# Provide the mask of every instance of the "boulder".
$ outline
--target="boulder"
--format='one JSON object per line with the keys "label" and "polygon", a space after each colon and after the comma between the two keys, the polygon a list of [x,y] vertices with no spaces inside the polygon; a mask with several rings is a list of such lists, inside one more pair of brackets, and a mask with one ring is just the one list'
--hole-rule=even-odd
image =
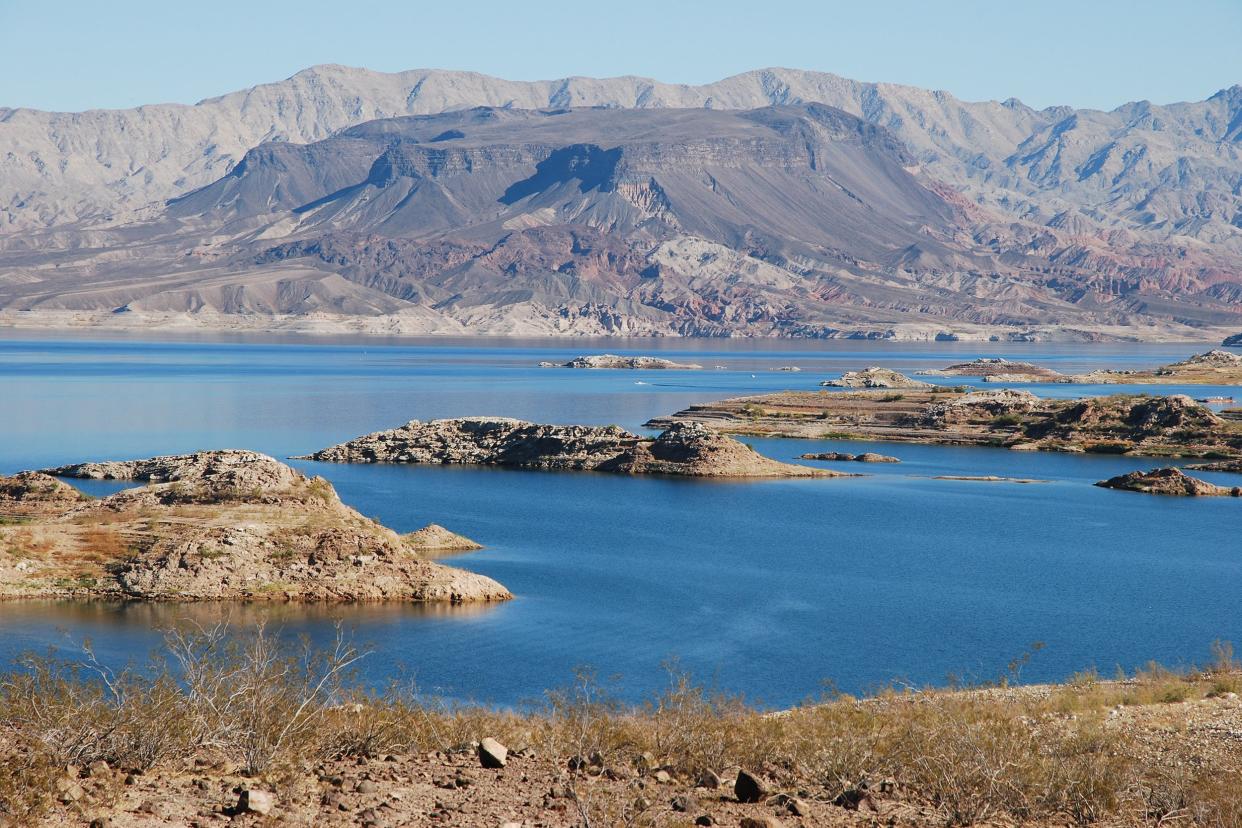
{"label": "boulder", "polygon": [[497,769],[505,767],[508,756],[508,749],[501,743],[492,737],[486,737],[480,743],[478,749],[478,757],[482,768]]}
{"label": "boulder", "polygon": [[770,794],[768,786],[758,777],[743,769],[739,771],[734,787],[734,793],[739,801],[745,803],[754,803],[764,801]]}
{"label": "boulder", "polygon": [[240,793],[236,809],[240,813],[253,813],[264,816],[271,814],[274,808],[274,799],[272,793],[254,788],[245,788]]}

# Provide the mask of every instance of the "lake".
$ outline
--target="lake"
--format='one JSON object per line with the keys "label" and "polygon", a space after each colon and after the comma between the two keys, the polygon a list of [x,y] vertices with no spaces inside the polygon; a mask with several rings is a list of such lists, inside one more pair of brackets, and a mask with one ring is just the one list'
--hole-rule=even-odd
{"label": "lake", "polygon": [[[363,678],[378,685],[398,676],[428,693],[503,705],[539,699],[547,689],[567,685],[577,667],[591,667],[624,700],[642,700],[664,684],[669,660],[702,681],[774,707],[797,702],[830,686],[855,693],[894,682],[942,684],[952,675],[978,680],[997,677],[1036,640],[1047,645],[1023,668],[1022,681],[1058,680],[1084,668],[1133,668],[1153,658],[1170,665],[1206,660],[1214,638],[1241,640],[1242,504],[1234,499],[1168,499],[1099,489],[1090,484],[1120,472],[1159,465],[1158,460],[915,445],[748,439],[761,453],[787,461],[806,451],[873,450],[901,457],[902,464],[853,468],[865,477],[821,480],[710,481],[450,467],[352,466],[294,461],[299,470],[329,478],[346,502],[401,532],[435,521],[485,544],[485,549],[445,561],[494,577],[513,591],[516,600],[492,607],[183,605],[35,602],[0,603],[0,661],[54,644],[70,652],[86,637],[110,664],[143,659],[160,641],[159,630],[183,618],[267,621],[286,634],[330,638],[339,619],[373,653],[364,661]],[[201,336],[166,338],[0,333],[0,474],[90,459],[119,459],[224,447],[249,448],[283,458],[415,419],[489,413],[547,422],[615,423],[629,428],[697,402],[788,388],[812,388],[826,377],[877,363],[908,372],[986,355],[1030,360],[1066,371],[1159,365],[1205,350],[1203,344],[1095,345],[688,340],[403,340]],[[537,362],[602,352],[654,354],[708,366],[700,372],[602,371],[538,368]],[[1065,396],[1121,390],[1229,394],[1220,388],[1100,388],[1031,385],[1036,393]],[[1024,485],[931,479],[942,474],[1037,478],[1048,482]],[[81,482],[92,494],[113,490],[118,484]]]}

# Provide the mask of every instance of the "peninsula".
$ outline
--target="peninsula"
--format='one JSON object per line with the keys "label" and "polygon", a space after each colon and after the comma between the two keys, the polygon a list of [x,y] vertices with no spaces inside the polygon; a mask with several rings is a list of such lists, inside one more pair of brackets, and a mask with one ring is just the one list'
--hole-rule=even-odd
{"label": "peninsula", "polygon": [[1121,395],[1067,400],[1045,399],[1026,391],[1007,389],[975,391],[938,387],[930,391],[909,390],[897,395],[882,391],[788,391],[696,405],[668,417],[655,418],[645,425],[662,429],[678,423],[701,423],[726,433],[817,439],[850,439],[1008,447],[1017,450],[1044,450],[1226,459],[1242,457],[1242,422],[1220,416],[1186,396]]}
{"label": "peninsula", "polygon": [[[427,537],[442,538],[441,532],[416,533],[411,542],[342,503],[330,483],[321,478],[310,479],[268,456],[248,451],[224,450],[123,462],[87,463],[0,478],[0,546],[8,552],[0,560],[0,598],[57,597],[171,601],[226,600],[265,600],[319,602],[402,601],[454,603],[500,601],[513,597],[503,586],[488,578],[423,559]],[[95,499],[87,496],[52,475],[98,479],[131,480],[148,484]]]}

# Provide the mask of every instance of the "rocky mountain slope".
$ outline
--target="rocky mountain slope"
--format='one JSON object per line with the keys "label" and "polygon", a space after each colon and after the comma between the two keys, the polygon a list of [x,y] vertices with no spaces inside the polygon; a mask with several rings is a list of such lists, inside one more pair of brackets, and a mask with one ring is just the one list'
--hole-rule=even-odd
{"label": "rocky mountain slope", "polygon": [[1229,88],[1202,102],[1157,106],[1144,101],[1101,112],[958,100],[944,93],[792,70],[761,70],[695,88],[632,78],[517,83],[466,73],[414,71],[393,75],[326,65],[282,81],[199,103],[69,114],[0,110],[0,316],[14,324],[26,310],[63,323],[153,324],[192,320],[220,326],[336,325],[381,332],[654,334],[930,337],[1218,338],[1242,326],[1242,87]]}

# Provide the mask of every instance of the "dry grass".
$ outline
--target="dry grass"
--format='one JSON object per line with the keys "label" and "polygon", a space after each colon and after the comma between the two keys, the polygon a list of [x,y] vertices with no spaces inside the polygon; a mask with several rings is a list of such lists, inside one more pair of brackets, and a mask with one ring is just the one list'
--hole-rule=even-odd
{"label": "dry grass", "polygon": [[[1221,644],[1211,670],[1179,674],[1153,666],[1123,680],[1107,682],[1089,673],[1047,693],[997,687],[957,692],[889,691],[867,699],[837,697],[779,713],[757,711],[736,698],[710,692],[674,672],[668,689],[643,707],[624,707],[604,693],[589,673],[549,697],[542,709],[511,712],[440,704],[397,689],[378,694],[358,690],[349,673],[362,655],[341,638],[324,651],[305,646],[293,653],[263,628],[235,631],[220,627],[169,632],[165,658],[139,670],[113,674],[89,656],[72,662],[30,657],[0,681],[0,818],[27,819],[46,803],[55,768],[103,759],[115,767],[145,769],[203,752],[226,757],[249,774],[284,779],[327,759],[458,748],[487,735],[549,756],[580,759],[583,774],[594,768],[657,764],[691,780],[705,770],[757,769],[788,790],[809,789],[825,800],[868,782],[929,810],[945,825],[966,825],[988,820],[1232,827],[1242,825],[1242,795],[1237,774],[1177,773],[1141,762],[1123,729],[1108,726],[1109,712],[1120,705],[1160,705],[1234,692],[1239,682],[1231,650]],[[591,786],[570,786],[585,824],[640,823],[638,811],[616,812],[617,802],[592,801]]]}

